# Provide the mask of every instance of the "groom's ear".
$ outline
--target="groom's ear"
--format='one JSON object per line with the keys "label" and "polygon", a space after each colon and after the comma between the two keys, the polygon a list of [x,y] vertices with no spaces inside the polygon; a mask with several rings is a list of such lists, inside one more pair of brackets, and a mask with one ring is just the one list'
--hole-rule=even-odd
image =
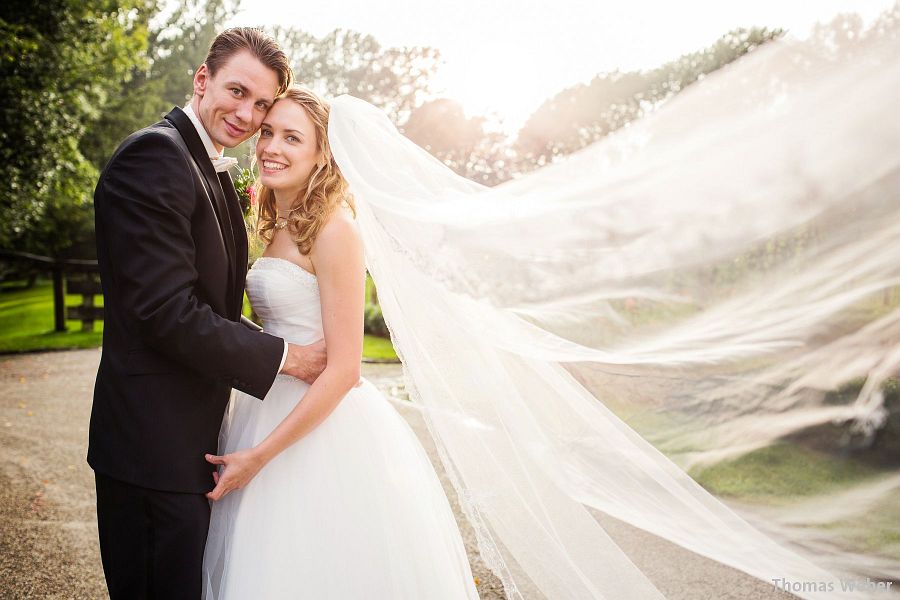
{"label": "groom's ear", "polygon": [[202,63],[194,73],[193,84],[193,90],[194,94],[200,97],[204,95],[210,79],[210,74],[206,63]]}

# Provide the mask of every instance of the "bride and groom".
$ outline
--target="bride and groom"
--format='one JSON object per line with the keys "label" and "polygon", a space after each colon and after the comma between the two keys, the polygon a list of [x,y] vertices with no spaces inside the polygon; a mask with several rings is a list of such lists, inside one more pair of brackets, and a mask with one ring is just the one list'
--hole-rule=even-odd
{"label": "bride and groom", "polygon": [[[684,93],[629,133],[499,187],[487,189],[459,176],[397,132],[382,111],[348,96],[325,102],[292,83],[286,55],[259,30],[238,28],[218,35],[195,77],[192,102],[125,140],[103,170],[95,195],[97,245],[106,310],[103,352],[96,382],[88,459],[96,474],[98,522],[103,564],[112,598],[477,598],[457,524],[427,456],[406,423],[359,373],[366,259],[415,396],[485,559],[511,597],[661,599],[664,595],[590,512],[590,508],[764,581],[804,582],[801,598],[860,597],[819,588],[841,589],[835,574],[752,527],[623,422],[606,404],[666,400],[717,416],[745,416],[747,358],[766,355],[773,379],[801,340],[818,336],[831,313],[807,306],[845,306],[851,296],[824,274],[866,257],[855,292],[881,289],[894,256],[865,251],[845,261],[830,255],[860,237],[845,215],[882,214],[883,240],[896,240],[894,185],[882,165],[896,165],[896,129],[886,130],[900,91],[896,36],[870,39],[838,59],[814,45],[774,44]],[[635,297],[680,305],[691,293],[672,294],[673,278],[713,302],[705,269],[809,221],[813,204],[836,244],[820,243],[800,275],[792,261],[787,288],[747,274],[749,302],[733,302],[730,291],[685,324],[679,319],[648,338],[607,304],[612,343],[600,350],[571,341],[552,322],[601,301]],[[246,231],[222,148],[236,146],[259,130],[258,234],[267,247],[249,272]],[[603,365],[597,393],[563,365],[581,360]],[[244,287],[266,330],[240,317]],[[855,95],[819,102],[852,79]],[[865,98],[867,110],[848,120],[845,105]],[[733,379],[708,368],[710,363],[738,366]],[[771,318],[772,305],[792,311],[803,319]],[[824,196],[811,204],[807,181],[816,181]],[[773,417],[783,418],[783,398],[775,396]],[[822,150],[814,161],[798,148]],[[715,198],[717,219],[704,217]]]}
{"label": "bride and groom", "polygon": [[[328,104],[292,83],[288,59],[275,42],[255,28],[233,28],[218,35],[194,77],[194,94],[185,109],[174,108],[161,122],[132,134],[118,147],[100,177],[95,194],[97,248],[106,309],[103,351],[95,386],[88,456],[96,477],[97,509],[102,562],[111,598],[478,598],[463,543],[439,480],[414,433],[384,397],[359,372],[363,335],[365,269],[353,198],[328,146]],[[260,131],[255,157],[260,168],[259,234],[268,245],[249,273],[247,233],[222,149],[236,146]],[[265,332],[240,315],[245,284],[250,301],[265,323]]]}

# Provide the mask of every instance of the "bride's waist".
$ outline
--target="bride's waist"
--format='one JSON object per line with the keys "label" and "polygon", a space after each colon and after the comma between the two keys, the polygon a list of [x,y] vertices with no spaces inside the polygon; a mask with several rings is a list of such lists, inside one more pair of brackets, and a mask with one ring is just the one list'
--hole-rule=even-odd
{"label": "bride's waist", "polygon": [[302,327],[285,325],[275,326],[264,324],[264,332],[283,339],[289,343],[300,345],[308,345],[323,339],[324,335],[320,329],[306,328]]}
{"label": "bride's waist", "polygon": [[[282,373],[277,373],[273,386],[266,397],[267,402],[273,398],[287,398],[290,402],[295,402],[301,398],[294,395],[285,396],[285,390],[290,390],[294,392],[304,393],[310,386],[310,384],[293,376]],[[355,395],[363,392],[364,388],[369,387],[375,389],[373,384],[364,377],[361,376],[358,382],[346,392],[344,397]]]}

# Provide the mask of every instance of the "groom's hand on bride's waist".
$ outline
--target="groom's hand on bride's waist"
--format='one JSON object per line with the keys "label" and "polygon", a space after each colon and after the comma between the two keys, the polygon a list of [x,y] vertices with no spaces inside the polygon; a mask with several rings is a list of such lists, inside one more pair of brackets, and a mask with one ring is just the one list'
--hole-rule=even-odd
{"label": "groom's hand on bride's waist", "polygon": [[[280,372],[298,378],[311,385],[325,369],[327,362],[326,346],[323,340],[304,346],[288,343],[288,354]],[[355,387],[361,386],[363,381],[361,378]]]}
{"label": "groom's hand on bride's waist", "polygon": [[295,344],[288,344],[288,354],[281,372],[302,380],[309,384],[313,383],[323,371],[326,365],[326,346],[323,339],[312,344],[303,346]]}

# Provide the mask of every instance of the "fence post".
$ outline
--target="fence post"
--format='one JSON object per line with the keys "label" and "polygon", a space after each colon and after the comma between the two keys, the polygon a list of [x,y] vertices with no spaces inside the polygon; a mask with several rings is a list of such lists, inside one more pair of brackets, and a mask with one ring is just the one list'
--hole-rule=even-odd
{"label": "fence post", "polygon": [[81,305],[67,307],[66,316],[68,320],[82,320],[82,332],[90,332],[94,330],[94,321],[103,319],[103,308],[94,306],[94,295],[102,295],[102,288],[99,280],[91,273],[86,273],[79,277],[68,277],[66,283],[66,291],[67,295],[79,294],[83,297]]}
{"label": "fence post", "polygon": [[53,281],[55,328],[55,332],[66,332],[65,313],[65,304],[63,284],[63,275],[61,266],[55,265],[52,270],[53,276]]}

